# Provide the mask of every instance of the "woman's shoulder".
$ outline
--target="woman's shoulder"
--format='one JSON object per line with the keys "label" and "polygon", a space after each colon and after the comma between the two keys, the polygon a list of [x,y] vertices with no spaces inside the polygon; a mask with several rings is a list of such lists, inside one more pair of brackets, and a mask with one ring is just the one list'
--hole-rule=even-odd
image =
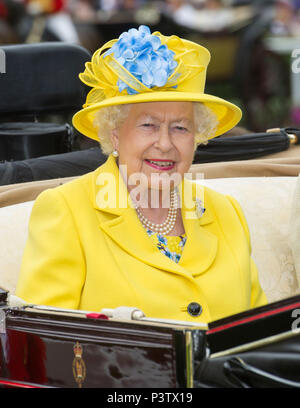
{"label": "woman's shoulder", "polygon": [[63,179],[61,184],[53,188],[49,188],[41,192],[37,198],[37,201],[46,196],[49,197],[56,197],[61,195],[66,199],[71,201],[76,199],[80,196],[82,201],[83,197],[87,197],[91,196],[95,182],[99,173],[103,165],[101,165],[93,171],[80,176],[70,181],[63,183]]}
{"label": "woman's shoulder", "polygon": [[185,185],[184,198],[185,202],[189,202],[188,196],[190,196],[194,202],[198,201],[201,206],[205,208],[206,218],[209,213],[209,218],[213,218],[221,224],[225,222],[227,224],[234,221],[241,222],[244,228],[246,228],[247,224],[241,207],[239,203],[234,197],[229,194],[223,193],[207,186],[205,182],[190,180],[185,180]]}
{"label": "woman's shoulder", "polygon": [[215,211],[224,215],[224,213],[231,212],[238,215],[240,219],[244,219],[243,211],[241,206],[236,198],[229,194],[222,193],[211,188],[207,186],[203,186],[203,195],[205,200],[207,204],[214,207]]}
{"label": "woman's shoulder", "polygon": [[71,215],[76,218],[81,217],[81,214],[86,213],[93,210],[93,190],[93,183],[99,169],[98,167],[97,169],[84,175],[53,188],[46,189],[38,195],[34,202],[31,214],[31,219],[37,218],[39,221],[41,218],[54,219],[59,219],[63,216],[68,217]]}
{"label": "woman's shoulder", "polygon": [[185,180],[185,184],[187,184],[190,186],[193,196],[199,198],[203,201],[205,201],[210,205],[217,207],[227,205],[232,206],[233,201],[235,201],[232,196],[220,192],[212,188],[207,186],[204,182],[192,180]]}
{"label": "woman's shoulder", "polygon": [[203,186],[204,206],[209,209],[209,211],[213,213],[215,218],[220,225],[226,230],[234,231],[238,227],[239,229],[241,226],[247,238],[248,243],[250,246],[250,237],[248,224],[242,207],[239,202],[236,198],[229,194],[225,194],[217,191],[207,186]]}

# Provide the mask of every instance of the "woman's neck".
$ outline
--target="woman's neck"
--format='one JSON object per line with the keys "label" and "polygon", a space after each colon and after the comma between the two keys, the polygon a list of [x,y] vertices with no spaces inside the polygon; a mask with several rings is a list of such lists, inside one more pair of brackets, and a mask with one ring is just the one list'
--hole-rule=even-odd
{"label": "woman's neck", "polygon": [[135,187],[127,186],[128,190],[130,194],[132,200],[135,204],[137,206],[143,210],[145,209],[153,210],[153,213],[158,212],[164,212],[163,210],[167,211],[170,207],[171,203],[171,198],[172,192],[168,189],[161,190],[155,189],[141,189],[137,190]]}
{"label": "woman's neck", "polygon": [[[171,204],[171,193],[168,189],[160,190],[149,189],[141,190],[138,194],[132,190],[134,189],[128,186],[129,193],[134,204],[139,210],[140,213],[150,221],[155,224],[161,224],[165,221],[168,216],[169,211]],[[173,229],[168,235],[180,235],[185,232],[180,209],[178,207],[177,212],[176,221]]]}

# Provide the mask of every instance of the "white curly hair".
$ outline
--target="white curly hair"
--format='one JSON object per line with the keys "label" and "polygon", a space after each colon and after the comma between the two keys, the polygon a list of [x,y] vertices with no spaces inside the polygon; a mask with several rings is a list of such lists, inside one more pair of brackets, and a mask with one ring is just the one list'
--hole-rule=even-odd
{"label": "white curly hair", "polygon": [[[126,104],[122,105],[117,105],[105,107],[96,112],[94,120],[94,125],[97,130],[100,145],[103,153],[107,155],[111,154],[114,149],[111,140],[111,134],[112,130],[117,128],[122,125],[126,119],[130,110],[131,104]],[[195,151],[199,144],[206,144],[209,138],[213,137],[216,133],[216,130],[219,122],[215,113],[209,108],[202,103],[198,102],[193,102],[194,108],[195,128],[196,126],[195,139]]]}

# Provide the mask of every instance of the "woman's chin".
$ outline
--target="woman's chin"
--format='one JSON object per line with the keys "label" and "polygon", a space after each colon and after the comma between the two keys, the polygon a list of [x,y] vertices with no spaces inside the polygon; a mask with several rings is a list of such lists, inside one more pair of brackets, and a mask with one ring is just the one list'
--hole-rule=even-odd
{"label": "woman's chin", "polygon": [[152,173],[148,179],[148,188],[154,190],[159,190],[172,189],[181,183],[182,179],[182,175],[180,173],[176,172],[171,172],[171,171],[167,173]]}

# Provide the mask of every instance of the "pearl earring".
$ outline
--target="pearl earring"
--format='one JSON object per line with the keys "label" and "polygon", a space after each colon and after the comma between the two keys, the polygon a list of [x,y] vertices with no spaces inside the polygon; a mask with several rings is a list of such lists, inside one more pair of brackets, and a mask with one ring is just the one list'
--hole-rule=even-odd
{"label": "pearl earring", "polygon": [[112,153],[112,154],[116,159],[119,155],[119,154],[117,150],[114,150]]}

